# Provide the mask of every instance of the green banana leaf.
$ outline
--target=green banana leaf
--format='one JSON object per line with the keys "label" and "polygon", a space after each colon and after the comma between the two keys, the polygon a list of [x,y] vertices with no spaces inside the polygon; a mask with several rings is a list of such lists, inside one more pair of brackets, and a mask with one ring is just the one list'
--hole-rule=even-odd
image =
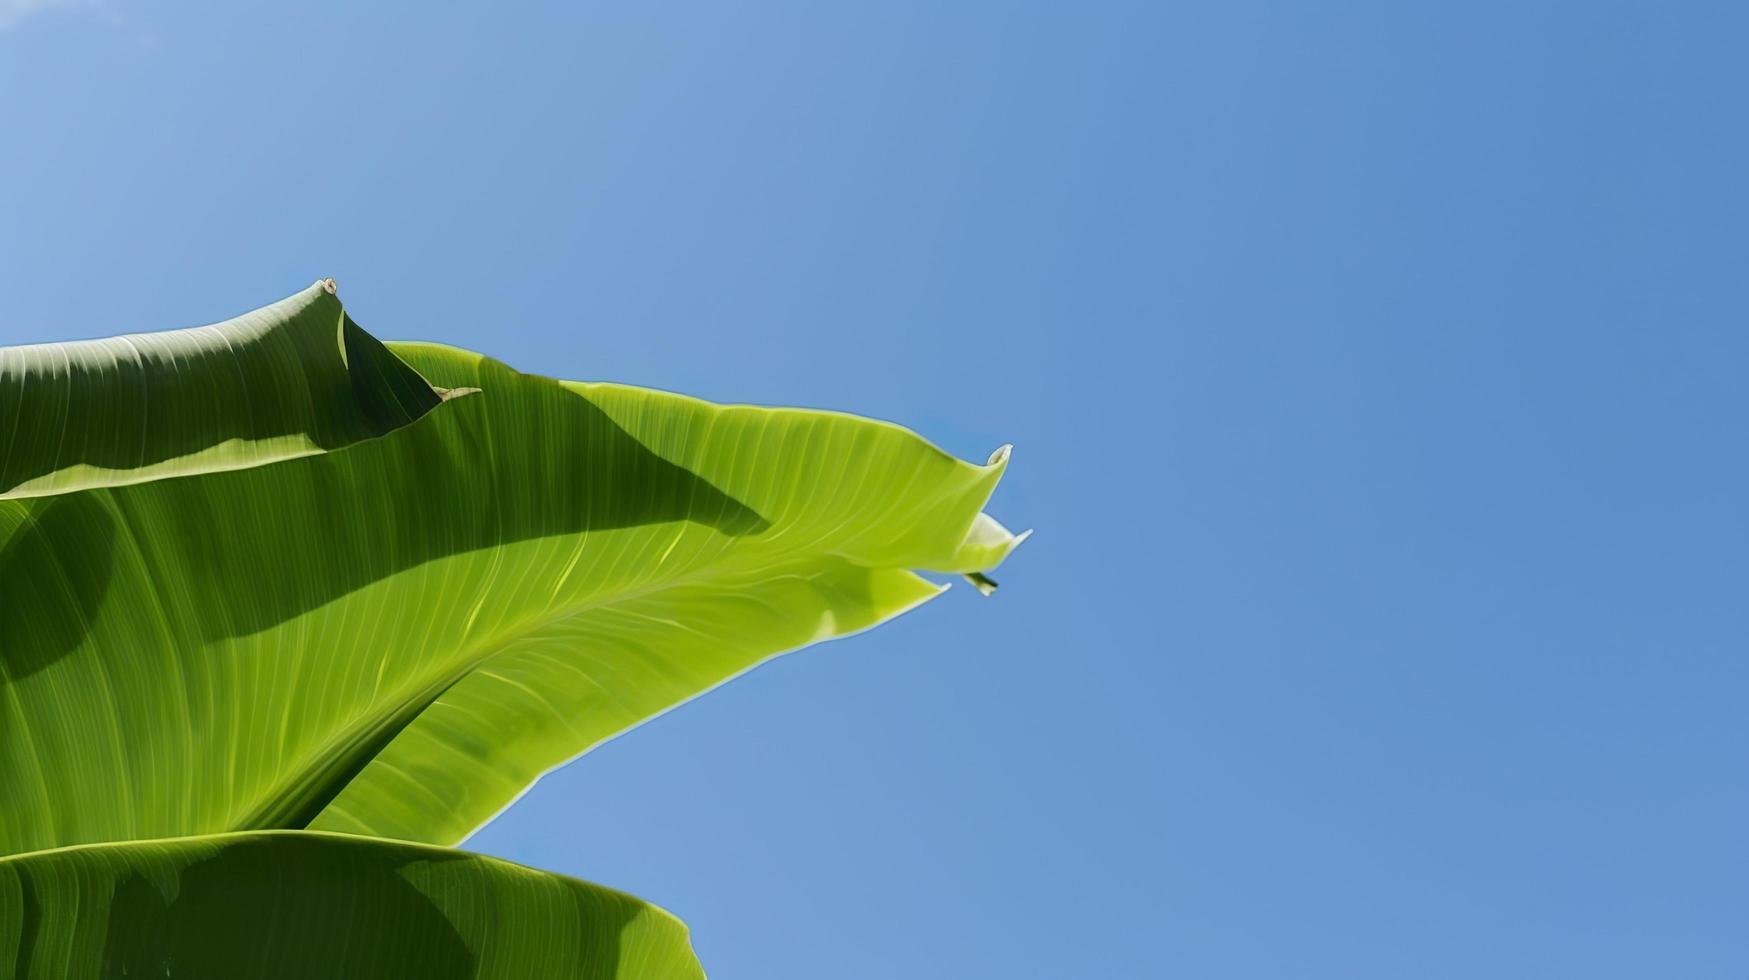
{"label": "green banana leaf", "polygon": [[914,570],[967,574],[979,583],[1021,540],[980,511],[1006,466],[1006,449],[981,466],[959,461],[895,425],[826,412],[714,405],[665,392],[526,376],[481,355],[433,345],[377,343],[350,321],[329,283],[215,328],[0,352],[0,855],[97,842],[302,828],[444,844],[459,842],[555,766],[777,654],[871,627],[940,592]]}
{"label": "green banana leaf", "polygon": [[681,923],[658,908],[606,889],[485,857],[432,847],[328,834],[279,831],[75,847],[0,859],[0,976],[22,980],[77,980],[116,977],[323,977],[512,980],[553,977],[677,980],[703,977]]}
{"label": "green banana leaf", "polygon": [[220,325],[92,341],[0,349],[0,497],[32,496],[261,463],[343,447],[406,425],[437,405],[442,396],[344,315],[333,280],[324,280],[285,300]]}

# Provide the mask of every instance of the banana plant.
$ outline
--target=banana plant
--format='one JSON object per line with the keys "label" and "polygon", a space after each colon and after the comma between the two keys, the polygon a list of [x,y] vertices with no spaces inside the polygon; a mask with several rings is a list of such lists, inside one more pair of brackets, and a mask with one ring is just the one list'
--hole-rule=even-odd
{"label": "banana plant", "polygon": [[452,849],[546,774],[599,744],[782,653],[878,625],[944,590],[917,571],[964,576],[987,592],[988,575],[1023,539],[981,511],[1009,460],[1006,446],[981,466],[958,460],[896,425],[828,412],[713,404],[661,391],[525,375],[483,355],[429,343],[381,343],[349,318],[329,279],[283,301],[215,326],[0,350],[0,977],[131,976],[702,977],[683,924],[657,907],[605,888]]}

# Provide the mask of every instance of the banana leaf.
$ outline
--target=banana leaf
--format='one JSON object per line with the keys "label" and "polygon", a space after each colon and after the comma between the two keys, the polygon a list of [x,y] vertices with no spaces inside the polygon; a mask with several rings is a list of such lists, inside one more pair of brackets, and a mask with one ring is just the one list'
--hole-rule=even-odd
{"label": "banana leaf", "polygon": [[273,978],[418,978],[422,980],[520,980],[549,977],[649,980],[703,978],[683,925],[664,911],[617,892],[485,857],[433,847],[318,833],[275,831],[76,847],[0,859],[0,976],[22,980],[81,980],[100,977]]}
{"label": "banana leaf", "polygon": [[711,404],[661,391],[525,375],[485,356],[431,344],[380,344],[351,321],[329,282],[225,324],[185,331],[0,351],[0,855],[85,844],[277,829],[332,831],[446,845],[461,841],[554,767],[780,653],[875,626],[942,591],[916,571],[965,574],[980,585],[1021,539],[981,511],[1007,464],[1006,448],[980,466],[958,460],[898,426],[829,412]]}

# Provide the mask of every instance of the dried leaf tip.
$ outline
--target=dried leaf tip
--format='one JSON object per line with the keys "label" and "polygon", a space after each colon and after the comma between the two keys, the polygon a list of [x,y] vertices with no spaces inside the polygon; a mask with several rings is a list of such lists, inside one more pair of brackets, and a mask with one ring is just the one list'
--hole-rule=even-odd
{"label": "dried leaf tip", "polygon": [[997,590],[998,584],[992,579],[980,572],[972,572],[964,575],[965,579],[975,587],[982,595],[987,597],[993,595]]}

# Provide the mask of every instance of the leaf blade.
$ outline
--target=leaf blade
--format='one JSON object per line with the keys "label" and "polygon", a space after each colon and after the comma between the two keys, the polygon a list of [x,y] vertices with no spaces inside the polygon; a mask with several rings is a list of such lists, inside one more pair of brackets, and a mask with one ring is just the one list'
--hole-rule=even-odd
{"label": "leaf blade", "polygon": [[[480,355],[427,345],[394,345],[414,375],[447,389],[480,389],[436,406],[413,423],[333,451],[235,469],[0,502],[0,795],[0,854],[87,842],[306,825],[439,843],[456,842],[553,766],[777,653],[872,625],[908,609],[932,591],[908,570],[983,571],[1000,562],[1019,540],[980,511],[1008,461],[1004,452],[982,467],[956,460],[900,427],[826,412],[727,406],[619,385],[563,383],[519,373]],[[444,758],[491,758],[511,779],[446,780]],[[510,675],[533,670],[553,689],[507,699],[487,672],[497,666]],[[423,807],[383,803],[410,793]]]}
{"label": "leaf blade", "polygon": [[384,434],[418,419],[437,405],[442,397],[381,344],[346,317],[331,280],[323,280],[278,303],[212,326],[95,340],[0,349],[0,497],[32,497],[254,465],[326,451]]}
{"label": "leaf blade", "polygon": [[0,963],[6,976],[56,978],[131,976],[389,976],[511,978],[561,976],[612,978],[703,978],[683,924],[664,911],[618,892],[480,855],[344,835],[278,831],[81,846],[0,859]]}

